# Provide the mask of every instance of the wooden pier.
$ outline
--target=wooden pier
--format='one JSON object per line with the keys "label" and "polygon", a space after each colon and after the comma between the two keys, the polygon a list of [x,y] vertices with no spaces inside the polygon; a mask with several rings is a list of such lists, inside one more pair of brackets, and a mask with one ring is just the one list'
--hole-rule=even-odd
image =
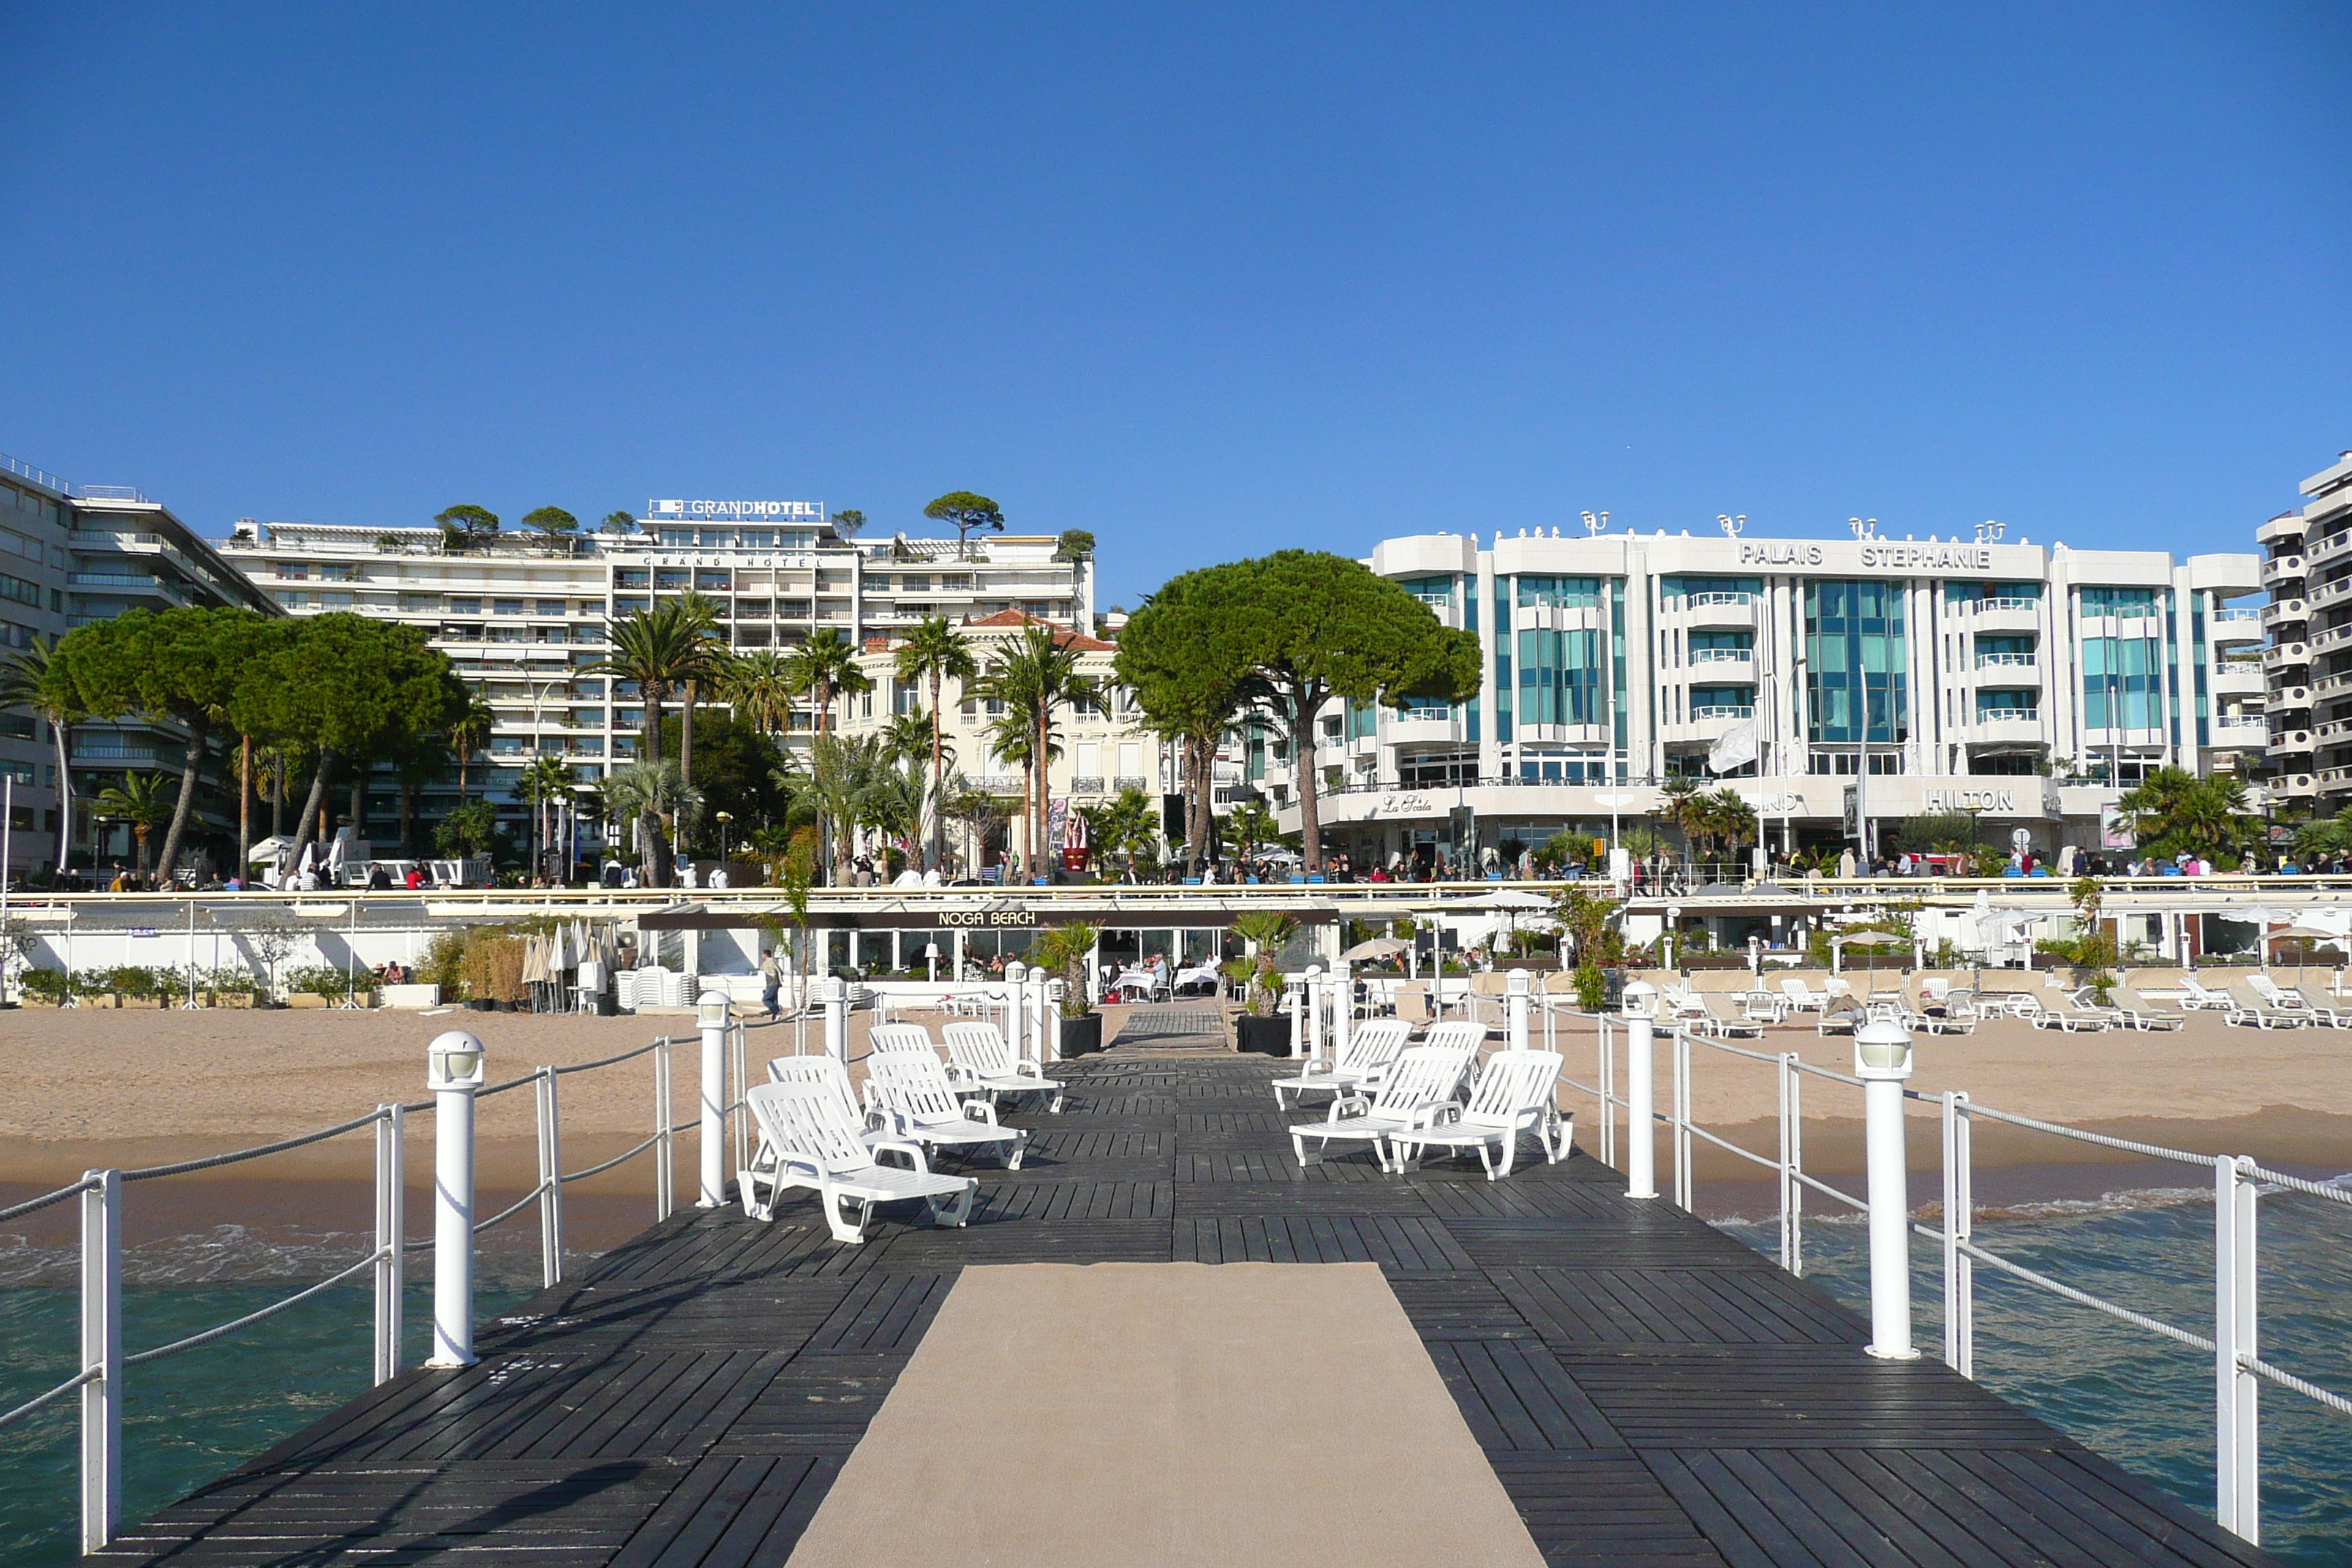
{"label": "wooden pier", "polygon": [[1066,1114],[1012,1117],[1035,1131],[1024,1170],[984,1169],[973,1224],[960,1232],[885,1221],[863,1247],[835,1246],[804,1198],[762,1226],[732,1210],[680,1213],[484,1330],[479,1364],[458,1373],[410,1371],[125,1534],[89,1563],[218,1565],[519,1562],[548,1568],[713,1568],[783,1563],[966,1263],[1376,1262],[1541,1552],[1553,1564],[2252,1564],[2271,1559],[1937,1363],[1886,1364],[1864,1355],[1864,1325],[1817,1289],[1664,1202],[1629,1203],[1620,1175],[1584,1154],[1487,1184],[1472,1161],[1390,1177],[1363,1157],[1298,1168],[1257,1058],[1186,1052],[1181,1026],[1166,1018],[1112,1052],[1056,1068],[1074,1086]]}

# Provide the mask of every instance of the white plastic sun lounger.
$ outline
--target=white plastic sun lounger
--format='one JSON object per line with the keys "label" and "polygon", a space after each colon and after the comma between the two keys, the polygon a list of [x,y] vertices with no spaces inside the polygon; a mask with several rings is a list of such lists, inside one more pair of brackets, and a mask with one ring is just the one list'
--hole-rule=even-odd
{"label": "white plastic sun lounger", "polygon": [[2143,1032],[2182,1028],[2186,1021],[2182,1014],[2156,1006],[2133,987],[2118,984],[2110,990],[2118,1016],[2126,1026]]}
{"label": "white plastic sun lounger", "polygon": [[834,1238],[846,1244],[862,1243],[877,1203],[923,1199],[933,1222],[961,1227],[968,1221],[978,1183],[974,1179],[930,1173],[919,1146],[901,1141],[868,1146],[851,1106],[828,1085],[812,1081],[753,1086],[744,1099],[761,1131],[761,1152],[772,1163],[745,1167],[739,1182],[747,1214],[772,1222],[776,1202],[785,1189],[814,1189]]}
{"label": "white plastic sun lounger", "polygon": [[1305,1092],[1328,1092],[1335,1095],[1375,1087],[1403,1048],[1411,1027],[1406,1020],[1391,1018],[1368,1021],[1356,1026],[1335,1065],[1324,1066],[1311,1060],[1302,1064],[1299,1074],[1273,1080],[1271,1086],[1279,1109],[1285,1109],[1284,1094],[1289,1092],[1294,1105]]}
{"label": "white plastic sun lounger", "polygon": [[[1383,1170],[1391,1169],[1390,1138],[1452,1100],[1486,1032],[1485,1025],[1455,1023],[1432,1030],[1433,1042],[1403,1050],[1375,1092],[1342,1095],[1333,1102],[1324,1121],[1294,1123],[1291,1128],[1296,1155],[1301,1166],[1320,1163],[1333,1142],[1367,1143]],[[1318,1140],[1318,1151],[1310,1160],[1307,1140]]]}
{"label": "white plastic sun lounger", "polygon": [[1028,1135],[1027,1131],[999,1126],[994,1107],[984,1099],[961,1100],[935,1055],[910,1052],[872,1056],[869,1059],[867,1087],[874,1108],[888,1118],[889,1130],[898,1139],[912,1141],[930,1148],[992,1146],[1003,1156],[1007,1169],[1019,1169]]}
{"label": "white plastic sun lounger", "polygon": [[1044,1077],[1041,1065],[1034,1058],[1017,1058],[997,1026],[992,1023],[949,1024],[943,1032],[950,1058],[949,1078],[960,1092],[982,1091],[993,1101],[1007,1094],[1032,1093],[1046,1098],[1048,1112],[1059,1113],[1064,1108],[1066,1085]]}
{"label": "white plastic sun lounger", "polygon": [[2308,1009],[2291,1010],[2269,1005],[2263,999],[2250,990],[2232,984],[2226,993],[2225,1024],[2269,1029],[2300,1027],[2314,1020]]}
{"label": "white plastic sun lounger", "polygon": [[2103,1011],[2085,1010],[2076,1006],[2068,999],[2061,997],[2055,1006],[2045,1005],[2029,1016],[2028,1020],[2033,1027],[2074,1032],[2084,1030],[2104,1031],[2114,1020],[2110,1015]]}
{"label": "white plastic sun lounger", "polygon": [[2210,987],[2200,983],[2192,972],[2184,971],[2182,976],[2183,996],[2179,1005],[2186,1010],[2212,1010],[2229,1012],[2236,1005],[2227,990]]}
{"label": "white plastic sun lounger", "polygon": [[1502,1050],[1488,1057],[1466,1107],[1449,1100],[1429,1111],[1427,1119],[1391,1138],[1397,1170],[1412,1170],[1424,1149],[1434,1147],[1454,1151],[1475,1146],[1489,1182],[1510,1174],[1520,1137],[1532,1131],[1542,1146],[1548,1162],[1555,1163],[1568,1154],[1572,1128],[1563,1129],[1556,1103],[1556,1089],[1565,1059],[1558,1053],[1532,1050]]}

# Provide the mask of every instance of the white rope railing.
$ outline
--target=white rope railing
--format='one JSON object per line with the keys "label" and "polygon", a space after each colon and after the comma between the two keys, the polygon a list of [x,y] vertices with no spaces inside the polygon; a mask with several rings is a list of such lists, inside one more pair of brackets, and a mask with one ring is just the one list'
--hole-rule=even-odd
{"label": "white rope railing", "polygon": [[[1903,1217],[1902,1232],[1941,1243],[1944,1261],[1945,1360],[1963,1375],[1974,1377],[1974,1267],[1979,1264],[2056,1297],[2217,1359],[2217,1511],[2226,1528],[2259,1543],[2259,1442],[2255,1387],[2259,1381],[2289,1390],[2338,1413],[2352,1416],[2352,1399],[2268,1362],[2257,1353],[2258,1280],[2253,1266],[2256,1199],[2263,1190],[2292,1192],[2352,1208],[2352,1188],[2278,1173],[2242,1157],[2210,1155],[2102,1133],[1973,1103],[1964,1093],[1929,1094],[1905,1088],[1897,1102],[1937,1107],[1944,1120],[1944,1202],[1940,1226]],[[2206,1336],[2075,1286],[1981,1246],[1973,1237],[1971,1123],[1979,1118],[2100,1148],[2213,1171],[2216,1178],[2216,1332]],[[1809,1077],[1862,1089],[1866,1079],[1784,1054],[1777,1056],[1702,1035],[1663,1019],[1655,1022],[1671,1032],[1673,1097],[1668,1109],[1651,1112],[1652,1128],[1664,1126],[1673,1142],[1675,1200],[1685,1210],[1693,1208],[1694,1140],[1780,1175],[1781,1263],[1794,1273],[1803,1274],[1802,1197],[1809,1190],[1867,1214],[1870,1203],[1802,1168],[1802,1081]],[[1780,1153],[1769,1157],[1697,1124],[1692,1112],[1693,1054],[1696,1047],[1775,1067],[1780,1079]],[[1654,1136],[1632,1125],[1633,1102],[1616,1092],[1615,1030],[1622,1020],[1548,1004],[1543,1008],[1546,1046],[1558,1050],[1560,1018],[1591,1018],[1596,1030],[1597,1070],[1593,1083],[1562,1076],[1561,1084],[1597,1101],[1601,1159],[1618,1166],[1617,1112],[1627,1112],[1626,1136]]]}
{"label": "white rope railing", "polygon": [[[402,1273],[408,1253],[435,1251],[436,1237],[405,1237],[402,1226],[405,1116],[436,1107],[431,1100],[387,1105],[332,1126],[251,1147],[158,1166],[88,1172],[79,1181],[0,1210],[0,1223],[81,1199],[82,1367],[74,1376],[0,1414],[2,1429],[79,1393],[81,1397],[81,1535],[84,1551],[95,1552],[113,1538],[120,1511],[122,1378],[126,1370],[226,1340],[373,1270],[375,1276],[374,1369],[378,1384],[401,1371]],[[371,1127],[376,1130],[375,1246],[355,1261],[277,1301],[166,1343],[126,1354],[121,1346],[121,1213],[124,1184],[192,1173],[297,1150]],[[543,1068],[470,1092],[471,1102],[530,1085],[535,1089],[541,1166],[540,1180],[514,1204],[465,1228],[478,1237],[537,1204],[541,1213],[542,1278],[551,1286],[562,1277],[562,1189],[656,1152],[656,1218],[666,1219],[674,1206],[674,1138],[698,1124],[672,1120],[672,1037],[664,1036],[646,1045],[592,1061]],[[623,1152],[577,1171],[562,1170],[557,1082],[564,1077],[620,1065],[650,1055],[653,1059],[653,1132]],[[734,1027],[730,1059],[736,1091],[727,1109],[740,1168],[744,1136],[740,1117],[744,1047],[740,1025]]]}

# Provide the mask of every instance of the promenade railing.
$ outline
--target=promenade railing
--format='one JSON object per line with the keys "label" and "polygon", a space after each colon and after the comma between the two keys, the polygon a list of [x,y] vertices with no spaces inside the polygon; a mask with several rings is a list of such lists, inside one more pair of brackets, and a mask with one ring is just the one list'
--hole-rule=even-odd
{"label": "promenade railing", "polygon": [[[385,1105],[336,1125],[257,1146],[164,1165],[90,1171],[71,1184],[0,1210],[4,1223],[79,1199],[79,1372],[0,1415],[4,1428],[73,1394],[79,1394],[80,1540],[84,1552],[97,1552],[113,1539],[119,1527],[124,1457],[121,1426],[128,1369],[233,1336],[363,1274],[373,1276],[373,1381],[382,1384],[403,1371],[404,1265],[411,1255],[432,1251],[433,1237],[410,1237],[404,1229],[408,1116],[435,1108],[431,1100]],[[126,1352],[122,1343],[122,1219],[127,1186],[249,1162],[372,1130],[374,1137],[373,1246],[353,1263],[258,1310],[158,1346]],[[698,1119],[673,1121],[673,1051],[683,1041],[666,1036],[614,1056],[571,1065],[549,1065],[474,1091],[475,1101],[530,1088],[533,1093],[537,1180],[516,1202],[470,1227],[478,1237],[537,1206],[542,1284],[551,1288],[564,1279],[564,1189],[650,1153],[654,1160],[654,1210],[656,1222],[668,1217],[675,1205],[675,1139],[698,1125]],[[651,1132],[618,1155],[577,1170],[563,1170],[560,1084],[566,1079],[650,1057]],[[741,1171],[750,1152],[744,1099],[747,1049],[743,1024],[727,1025],[721,1120],[735,1171]]]}
{"label": "promenade railing", "polygon": [[[1977,1103],[1965,1091],[1924,1092],[1904,1088],[1906,1110],[1932,1112],[1941,1127],[1941,1203],[1936,1224],[1908,1218],[1911,1232],[1936,1244],[1940,1256],[1944,1362],[1963,1376],[1976,1378],[1976,1271],[1979,1264],[2041,1291],[2211,1358],[2215,1381],[2216,1516],[2223,1526],[2251,1542],[2260,1543],[2260,1388],[2265,1383],[2294,1393],[2340,1415],[2352,1415],[2352,1400],[2262,1355],[2259,1275],[2256,1266],[2260,1198],[2267,1192],[2294,1192],[2352,1209],[2352,1190],[2280,1173],[2248,1157],[2199,1153],[2095,1132]],[[2207,1334],[2080,1287],[1985,1247],[1974,1234],[1973,1131],[1979,1119],[2081,1144],[2207,1171],[2215,1194],[2212,1327]],[[1545,1047],[1558,1050],[1564,1020],[1590,1021],[1597,1030],[1594,1081],[1563,1078],[1563,1084],[1596,1103],[1600,1158],[1622,1169],[1625,1140],[1663,1128],[1669,1139],[1675,1205],[1695,1214],[1696,1144],[1701,1142],[1773,1174],[1778,1184],[1779,1265],[1800,1277],[1806,1272],[1804,1220],[1809,1192],[1864,1214],[1869,1202],[1806,1170],[1803,1143],[1804,1088],[1808,1080],[1860,1091],[1864,1079],[1803,1061],[1798,1053],[1758,1051],[1661,1017],[1654,1026],[1671,1059],[1671,1092],[1664,1110],[1653,1109],[1654,1128],[1636,1131],[1630,1100],[1620,1090],[1618,1059],[1627,1022],[1619,1016],[1592,1015],[1549,999],[1542,1015]],[[1749,1149],[1697,1122],[1693,1113],[1694,1063],[1707,1054],[1770,1069],[1777,1091],[1777,1146],[1770,1154]]]}

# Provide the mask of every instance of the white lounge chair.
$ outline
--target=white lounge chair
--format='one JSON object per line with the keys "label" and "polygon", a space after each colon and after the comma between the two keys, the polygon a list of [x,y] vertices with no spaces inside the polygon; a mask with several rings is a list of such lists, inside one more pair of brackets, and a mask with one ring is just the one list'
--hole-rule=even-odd
{"label": "white lounge chair", "polygon": [[2340,1027],[2337,1019],[2344,1016],[2332,1006],[2322,1007],[2313,1004],[2299,988],[2279,985],[2266,975],[2249,975],[2245,983],[2253,993],[2263,999],[2272,1009],[2283,1014],[2305,1016],[2308,1021]]}
{"label": "white lounge chair", "polygon": [[1375,1087],[1404,1047],[1411,1026],[1403,1019],[1377,1019],[1355,1026],[1337,1062],[1327,1067],[1309,1059],[1297,1075],[1273,1080],[1272,1087],[1278,1109],[1284,1108],[1284,1092],[1291,1094],[1293,1105],[1304,1092],[1328,1092],[1335,1095]]}
{"label": "white lounge chair", "polygon": [[1520,1136],[1533,1132],[1551,1163],[1567,1155],[1573,1127],[1564,1131],[1556,1104],[1556,1089],[1565,1059],[1558,1053],[1535,1050],[1502,1050],[1488,1057],[1466,1107],[1449,1101],[1436,1106],[1426,1120],[1391,1138],[1397,1170],[1411,1170],[1425,1147],[1475,1148],[1489,1182],[1510,1174]]}
{"label": "white lounge chair", "polygon": [[2087,1010],[2074,1005],[2069,998],[2056,997],[2057,1006],[2042,1005],[2027,1019],[2036,1028],[2062,1030],[2065,1032],[2103,1031],[2114,1021],[2110,1015],[2103,1011]]}
{"label": "white lounge chair", "polygon": [[2156,1006],[2136,989],[2127,985],[2118,984],[2110,990],[2118,1016],[2126,1026],[2144,1032],[2182,1028],[2186,1023],[2182,1014]]}
{"label": "white lounge chair", "polygon": [[1924,1016],[1920,1026],[1929,1033],[1960,1035],[1972,1033],[1979,1019],[1976,993],[1969,987],[1953,987],[1945,993],[1938,1011]]}
{"label": "white lounge chair", "polygon": [[1701,1036],[1717,1038],[1762,1038],[1765,1032],[1763,1024],[1746,1020],[1727,1019],[1714,1013],[1706,994],[1693,992],[1688,998],[1692,1005],[1685,1011],[1684,1020]]}
{"label": "white lounge chair", "polygon": [[754,1085],[744,1097],[761,1131],[764,1164],[757,1161],[739,1174],[745,1212],[761,1220],[772,1222],[777,1199],[789,1188],[814,1189],[833,1236],[839,1243],[861,1244],[877,1203],[923,1199],[933,1222],[960,1227],[967,1224],[978,1184],[975,1179],[930,1173],[919,1146],[898,1140],[875,1146],[865,1142],[853,1107],[825,1083],[807,1082]]}
{"label": "white lounge chair", "polygon": [[2193,973],[2184,972],[2182,976],[2183,994],[2180,1005],[2184,1010],[2210,1010],[2229,1012],[2235,1005],[2227,989],[2214,989],[2200,983]]}
{"label": "white lounge chair", "polygon": [[1058,1113],[1065,1108],[1066,1085],[1043,1076],[1041,1064],[1034,1058],[1018,1058],[995,1025],[987,1023],[950,1024],[943,1032],[950,1058],[950,1079],[960,1090],[981,1089],[993,1101],[1007,1094],[1033,1093],[1046,1098],[1048,1112]]}
{"label": "white lounge chair", "polygon": [[[1438,1107],[1451,1102],[1476,1047],[1475,1041],[1465,1047],[1444,1044],[1423,1045],[1403,1050],[1374,1095],[1349,1094],[1335,1100],[1324,1121],[1294,1123],[1291,1130],[1296,1155],[1302,1167],[1321,1162],[1332,1142],[1368,1143],[1381,1169],[1391,1169],[1391,1137],[1433,1117]],[[1307,1140],[1317,1139],[1320,1146],[1315,1158],[1308,1157]],[[1470,1025],[1483,1037],[1486,1026]]]}
{"label": "white lounge chair", "polygon": [[1007,1169],[1019,1169],[1028,1134],[1025,1130],[1001,1127],[993,1106],[984,1099],[961,1100],[936,1055],[902,1053],[871,1057],[867,1084],[870,1103],[888,1119],[889,1129],[897,1137],[931,1147],[994,1147],[1003,1155]]}
{"label": "white lounge chair", "polygon": [[1785,975],[1779,981],[1780,988],[1792,1011],[1822,1012],[1832,994],[1826,990],[1820,992],[1811,991],[1801,978]]}
{"label": "white lounge chair", "polygon": [[2224,1010],[2224,1022],[2232,1026],[2270,1029],[2300,1027],[2314,1020],[2308,1009],[2292,1011],[2273,1006],[2258,994],[2248,989],[2232,984],[2225,994],[2228,1004]]}

